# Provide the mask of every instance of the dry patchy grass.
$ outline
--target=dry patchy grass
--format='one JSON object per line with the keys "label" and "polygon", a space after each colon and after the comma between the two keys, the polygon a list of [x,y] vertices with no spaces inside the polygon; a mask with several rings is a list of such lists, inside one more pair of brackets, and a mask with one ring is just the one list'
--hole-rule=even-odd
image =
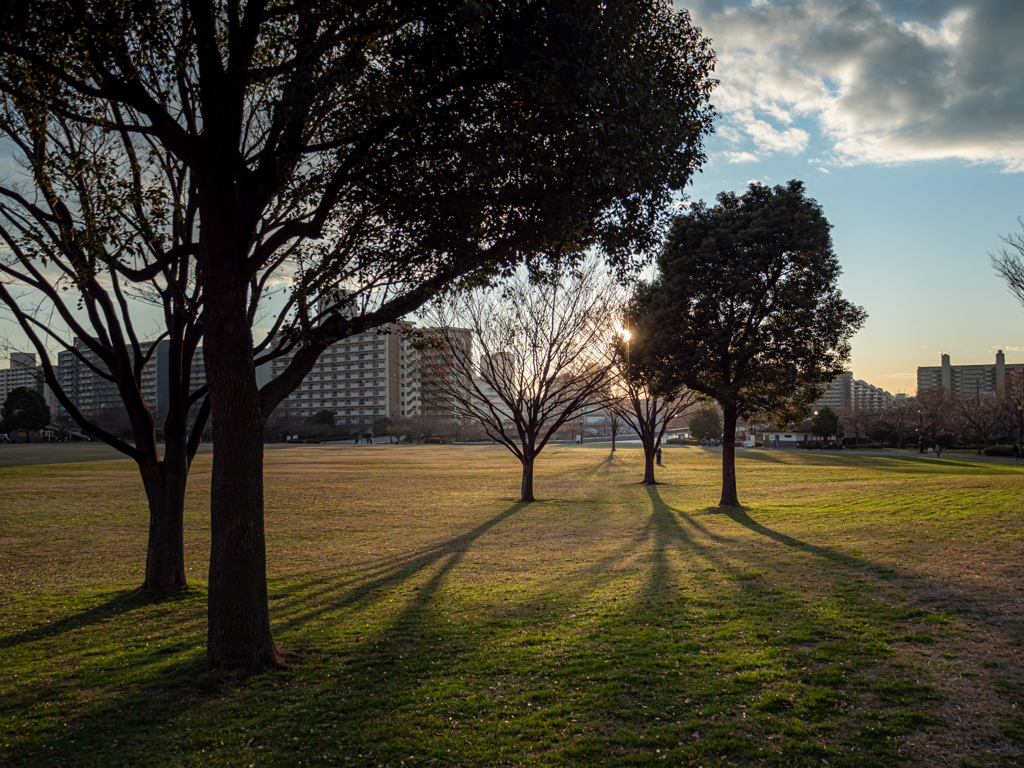
{"label": "dry patchy grass", "polygon": [[1022,533],[1019,466],[947,460],[742,451],[738,468],[744,511],[718,512],[719,453],[670,446],[657,488],[640,487],[641,458],[635,449],[551,448],[538,464],[538,504],[517,503],[518,464],[500,448],[345,446],[268,451],[266,473],[271,607],[278,643],[299,656],[292,669],[227,680],[202,672],[209,456],[196,460],[186,515],[191,589],[176,597],[153,601],[130,593],[141,577],[146,531],[145,501],[133,465],[123,462],[0,468],[0,762],[6,765],[662,765],[1019,765],[1024,758],[1024,680],[1021,661]]}

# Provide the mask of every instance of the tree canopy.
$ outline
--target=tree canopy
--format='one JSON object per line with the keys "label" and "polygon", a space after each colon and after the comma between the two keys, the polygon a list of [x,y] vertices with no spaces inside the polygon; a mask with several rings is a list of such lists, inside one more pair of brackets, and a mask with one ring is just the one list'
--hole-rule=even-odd
{"label": "tree canopy", "polygon": [[723,410],[724,432],[722,505],[737,506],[734,439],[737,417],[757,413],[779,422],[793,422],[806,416],[809,405],[822,394],[826,385],[844,370],[850,354],[850,338],[863,323],[866,313],[843,298],[836,284],[842,269],[832,248],[830,226],[816,201],[805,196],[803,183],[796,181],[772,188],[754,182],[744,194],[720,193],[714,207],[699,201],[674,221],[658,261],[658,278],[635,293],[630,314],[658,352],[656,366],[662,389],[668,391],[682,384],[718,401]]}
{"label": "tree canopy", "polygon": [[45,399],[41,393],[34,389],[26,387],[16,387],[10,391],[5,399],[0,416],[0,429],[7,431],[24,430],[28,432],[37,431],[50,424],[51,414]]}
{"label": "tree canopy", "polygon": [[822,437],[838,436],[839,424],[839,417],[829,406],[822,406],[814,415],[812,419],[812,433],[817,436]]}
{"label": "tree canopy", "polygon": [[[153,270],[176,269],[180,258],[195,258],[194,278],[202,283],[201,323],[216,450],[212,468],[208,664],[223,668],[276,663],[266,591],[262,471],[263,424],[276,407],[300,382],[329,343],[400,318],[460,279],[479,284],[512,272],[527,254],[537,272],[546,261],[576,258],[595,245],[624,271],[658,242],[667,206],[703,161],[702,141],[713,121],[710,43],[666,0],[630,0],[602,5],[580,0],[407,3],[239,3],[210,0],[92,0],[12,0],[0,30],[0,89],[39,122],[52,118],[139,140],[179,165],[194,211],[195,242],[168,250],[144,269],[121,263],[119,273],[145,281]],[[253,328],[266,310],[268,295],[281,285],[290,286],[282,308],[270,318],[266,341],[253,345]],[[285,371],[259,389],[255,365],[287,355]]]}
{"label": "tree canopy", "polygon": [[711,403],[703,403],[694,409],[688,420],[690,436],[701,440],[705,438],[712,440],[720,440],[722,436],[722,418],[717,407]]}

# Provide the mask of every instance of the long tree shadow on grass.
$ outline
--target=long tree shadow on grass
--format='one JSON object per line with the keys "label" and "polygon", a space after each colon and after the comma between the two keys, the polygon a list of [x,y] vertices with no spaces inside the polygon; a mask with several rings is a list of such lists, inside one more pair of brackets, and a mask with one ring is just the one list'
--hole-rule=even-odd
{"label": "long tree shadow on grass", "polygon": [[[902,737],[919,729],[942,724],[931,712],[940,697],[928,685],[916,680],[917,672],[886,666],[890,643],[897,640],[909,617],[900,607],[880,605],[870,600],[872,564],[836,552],[830,562],[848,571],[847,581],[838,580],[822,593],[812,594],[770,584],[761,569],[774,558],[760,559],[740,542],[718,537],[707,558],[711,567],[690,576],[695,585],[704,586],[700,593],[684,599],[675,627],[685,633],[679,665],[698,674],[719,664],[716,676],[707,675],[689,696],[703,702],[703,710],[687,724],[699,737],[703,750],[695,757],[777,765],[812,765],[826,759],[840,765],[901,765],[905,760],[896,749]],[[649,589],[652,594],[670,592],[669,554],[674,548],[687,555],[695,538],[686,529],[711,533],[690,516],[666,504],[655,489],[651,489],[652,517],[658,520],[659,532]],[[736,511],[734,519],[743,520],[747,513]]]}
{"label": "long tree shadow on grass", "polygon": [[415,552],[384,559],[343,582],[326,575],[319,579],[309,580],[285,590],[274,590],[274,598],[284,602],[274,607],[285,607],[295,602],[310,603],[316,606],[304,612],[295,613],[287,620],[275,622],[275,629],[285,630],[305,622],[322,611],[321,602],[327,597],[333,608],[349,609],[364,604],[382,591],[399,585],[451,555],[457,555],[456,563],[473,544],[492,529],[528,506],[528,502],[518,502],[469,531]]}
{"label": "long tree shadow on grass", "polygon": [[[16,686],[0,703],[0,722],[11,726],[0,745],[0,765],[14,767],[119,765],[158,766],[171,764],[170,749],[165,753],[153,749],[153,734],[180,717],[187,717],[197,704],[220,695],[224,687],[219,680],[203,677],[203,589],[191,589],[170,600],[149,600],[128,593],[86,612],[97,617],[91,624],[76,624],[65,629],[80,629],[83,636],[70,646],[53,645],[54,633],[33,639],[40,644],[38,650],[22,648],[16,652],[45,654],[49,671],[39,684]],[[193,738],[181,729],[174,747],[188,749]],[[208,737],[193,750],[196,755],[212,744]],[[50,656],[55,647],[62,653]]]}
{"label": "long tree shadow on grass", "polygon": [[135,590],[127,590],[108,593],[110,596],[106,601],[84,611],[63,618],[48,624],[39,626],[0,638],[0,649],[7,649],[23,643],[38,641],[71,631],[91,626],[151,605],[188,601],[194,597],[194,592],[187,589],[175,593],[155,595]]}

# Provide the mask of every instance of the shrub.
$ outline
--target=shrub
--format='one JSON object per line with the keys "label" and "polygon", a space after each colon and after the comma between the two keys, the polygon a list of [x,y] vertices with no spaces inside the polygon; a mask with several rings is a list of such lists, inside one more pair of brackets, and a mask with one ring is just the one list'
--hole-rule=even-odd
{"label": "shrub", "polygon": [[1000,457],[1011,457],[1013,454],[1013,445],[992,445],[994,446],[989,446],[984,449],[983,454],[987,456]]}

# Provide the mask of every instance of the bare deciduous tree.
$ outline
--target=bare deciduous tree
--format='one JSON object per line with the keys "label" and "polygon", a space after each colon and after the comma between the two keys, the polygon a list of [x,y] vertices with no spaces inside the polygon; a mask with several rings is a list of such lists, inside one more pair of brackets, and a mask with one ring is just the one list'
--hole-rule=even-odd
{"label": "bare deciduous tree", "polygon": [[572,275],[538,283],[522,276],[512,280],[501,291],[474,290],[434,304],[426,315],[440,353],[427,357],[433,369],[422,374],[433,379],[443,392],[452,414],[480,422],[490,437],[505,446],[522,464],[521,501],[534,501],[534,465],[538,455],[556,432],[572,419],[598,408],[611,367],[609,356],[613,319],[617,317],[616,294],[603,272],[591,262]]}
{"label": "bare deciduous tree", "polygon": [[1024,217],[1019,217],[1018,222],[1022,229],[1022,233],[1012,233],[1002,238],[1004,245],[997,254],[990,254],[991,263],[996,272],[1004,279],[1010,292],[1024,305]]}
{"label": "bare deciduous tree", "polygon": [[611,437],[611,450],[613,453],[616,449],[616,440],[619,435],[622,434],[624,423],[622,418],[615,407],[615,401],[613,400],[611,405],[607,408],[601,419],[602,434]]}
{"label": "bare deciduous tree", "polygon": [[858,444],[862,436],[866,437],[870,434],[872,427],[879,417],[878,412],[863,408],[853,402],[843,405],[838,414],[839,420],[845,430],[853,431],[855,444]]}
{"label": "bare deciduous tree", "polygon": [[898,401],[889,405],[879,416],[891,427],[892,434],[897,437],[897,447],[903,449],[906,437],[914,423],[916,412],[916,400],[912,398]]}
{"label": "bare deciduous tree", "polygon": [[1005,436],[1013,437],[1019,446],[1024,440],[1024,372],[1015,371],[1008,374],[996,393],[1000,406],[999,410],[1002,424],[1002,431]]}
{"label": "bare deciduous tree", "polygon": [[948,430],[952,413],[951,402],[948,391],[943,387],[937,387],[932,389],[920,390],[911,407],[913,422],[918,438],[920,450],[924,452],[928,446],[933,445],[937,442],[938,435]]}
{"label": "bare deciduous tree", "polygon": [[696,394],[680,384],[677,390],[665,393],[658,393],[652,384],[649,369],[646,365],[646,356],[650,351],[643,339],[625,336],[617,342],[620,349],[613,359],[615,377],[613,386],[617,386],[622,392],[611,407],[640,438],[644,452],[644,477],[642,483],[646,485],[658,484],[655,478],[655,456],[670,421],[683,415],[697,403]]}
{"label": "bare deciduous tree", "polygon": [[988,446],[994,437],[998,437],[1003,425],[1000,403],[997,398],[979,396],[971,397],[952,397],[949,405],[952,418],[952,423],[965,437],[969,437],[977,446],[977,452],[980,456],[984,448]]}

